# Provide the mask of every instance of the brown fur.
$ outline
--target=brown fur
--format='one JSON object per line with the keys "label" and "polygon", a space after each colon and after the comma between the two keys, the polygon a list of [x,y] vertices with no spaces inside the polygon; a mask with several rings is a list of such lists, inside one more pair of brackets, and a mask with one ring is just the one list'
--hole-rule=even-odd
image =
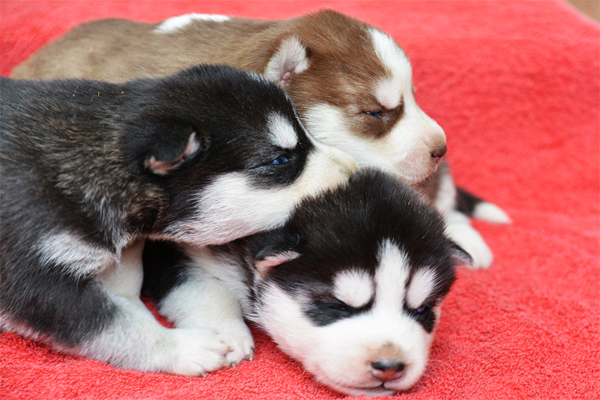
{"label": "brown fur", "polygon": [[121,82],[141,77],[157,77],[169,75],[183,68],[200,63],[213,63],[230,65],[261,74],[283,40],[293,35],[308,48],[311,74],[299,74],[287,83],[286,89],[301,114],[315,102],[331,104],[344,110],[350,120],[356,120],[363,136],[382,137],[401,115],[401,108],[387,111],[386,119],[372,121],[362,110],[382,110],[374,96],[365,96],[371,89],[374,78],[388,74],[377,57],[368,38],[364,37],[366,24],[335,11],[325,10],[320,12],[282,21],[267,21],[233,18],[225,23],[210,21],[194,21],[173,33],[152,33],[161,23],[143,23],[119,19],[105,19],[82,24],[41,49],[13,71],[12,78],[56,79],[73,77]]}

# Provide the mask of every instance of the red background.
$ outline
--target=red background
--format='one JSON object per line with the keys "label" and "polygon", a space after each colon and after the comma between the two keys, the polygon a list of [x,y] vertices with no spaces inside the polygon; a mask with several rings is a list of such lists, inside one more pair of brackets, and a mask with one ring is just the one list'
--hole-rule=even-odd
{"label": "red background", "polygon": [[[444,313],[432,350],[430,364],[423,378],[412,390],[397,397],[415,399],[539,399],[596,398],[600,390],[600,250],[600,88],[600,30],[598,24],[578,15],[569,5],[560,1],[319,1],[1,1],[0,72],[5,76],[32,52],[80,22],[105,17],[123,17],[144,21],[156,21],[191,12],[273,19],[287,18],[328,6],[372,24],[390,33],[407,52],[413,63],[417,101],[447,132],[450,160],[457,183],[501,206],[513,218],[513,225],[499,226],[475,222],[496,255],[495,263],[488,271],[459,271],[459,279],[443,306]],[[254,328],[257,349],[254,361],[197,378],[119,370],[105,364],[60,354],[7,331],[0,335],[0,398],[31,399],[88,398],[92,399],[135,398],[169,399],[192,398],[221,399],[335,399],[343,397],[320,385],[296,363],[283,354],[264,333]]]}

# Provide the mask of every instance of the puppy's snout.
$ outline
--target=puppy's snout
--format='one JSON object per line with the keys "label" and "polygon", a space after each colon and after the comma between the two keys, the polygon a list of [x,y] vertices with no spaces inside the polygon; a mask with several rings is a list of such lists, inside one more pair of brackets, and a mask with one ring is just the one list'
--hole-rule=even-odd
{"label": "puppy's snout", "polygon": [[435,163],[436,162],[437,163],[441,161],[442,157],[447,153],[447,146],[448,145],[444,144],[443,145],[432,152],[431,155]]}
{"label": "puppy's snout", "polygon": [[396,361],[377,361],[371,363],[372,371],[373,376],[385,382],[399,378],[403,374],[406,367],[404,363]]}

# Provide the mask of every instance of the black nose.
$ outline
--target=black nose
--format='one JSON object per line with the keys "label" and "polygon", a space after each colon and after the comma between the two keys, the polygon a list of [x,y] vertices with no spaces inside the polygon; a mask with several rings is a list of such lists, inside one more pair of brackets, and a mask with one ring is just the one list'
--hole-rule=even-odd
{"label": "black nose", "polygon": [[387,381],[391,380],[396,379],[401,376],[404,371],[406,367],[403,363],[391,361],[379,361],[375,362],[372,362],[372,374],[383,381]]}
{"label": "black nose", "polygon": [[433,158],[436,162],[440,160],[447,152],[447,146],[445,143],[443,146],[437,149],[431,153],[431,154]]}

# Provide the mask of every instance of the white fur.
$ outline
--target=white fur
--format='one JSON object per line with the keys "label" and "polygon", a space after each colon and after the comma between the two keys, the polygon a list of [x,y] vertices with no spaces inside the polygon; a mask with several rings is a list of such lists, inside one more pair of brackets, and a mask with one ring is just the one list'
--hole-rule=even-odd
{"label": "white fur", "polygon": [[273,143],[283,149],[294,149],[298,143],[298,138],[295,130],[290,121],[282,115],[278,113],[273,113],[268,116],[267,125],[274,139]]}
{"label": "white fur", "polygon": [[138,239],[121,251],[121,256],[119,262],[112,268],[105,269],[98,277],[108,291],[115,295],[123,297],[135,304],[141,307],[145,308],[140,299],[143,277],[142,254],[144,246],[144,239]]}
{"label": "white fur", "polygon": [[435,289],[435,273],[433,270],[421,268],[415,272],[410,284],[407,294],[407,303],[409,307],[415,309],[421,306],[433,292]]}
{"label": "white fur", "polygon": [[244,268],[237,259],[229,259],[225,257],[220,257],[210,250],[206,248],[202,248],[191,246],[183,245],[181,246],[185,253],[191,260],[191,266],[200,268],[217,279],[229,288],[236,297],[245,313],[250,311],[252,308],[249,301],[250,297],[250,291],[247,283],[244,278],[245,276]]}
{"label": "white fur", "polygon": [[308,67],[308,59],[305,48],[296,37],[292,36],[283,40],[275,54],[271,58],[265,69],[264,74],[273,82],[283,85],[294,75],[304,72]]}
{"label": "white fur", "polygon": [[382,106],[392,109],[398,106],[402,100],[403,94],[412,93],[413,88],[412,81],[412,69],[410,63],[403,50],[386,34],[376,29],[370,29],[369,32],[371,36],[375,51],[381,61],[388,71],[390,75],[376,84],[375,89],[376,97]]}
{"label": "white fur", "polygon": [[509,216],[500,208],[494,204],[487,202],[484,202],[477,204],[473,212],[473,217],[478,219],[483,220],[490,222],[502,224],[507,224],[512,222]]}
{"label": "white fur", "polygon": [[372,279],[370,275],[363,271],[354,270],[340,272],[334,279],[334,293],[335,297],[351,307],[359,308],[367,304],[374,297],[374,288]]}
{"label": "white fur", "polygon": [[456,205],[456,201],[457,191],[455,184],[451,175],[449,173],[440,175],[438,190],[435,201],[433,205],[442,215],[446,217],[455,210]]}
{"label": "white fur", "polygon": [[[266,328],[284,351],[299,361],[323,383],[343,393],[354,395],[387,395],[411,387],[421,376],[427,363],[432,337],[410,316],[403,314],[403,296],[410,271],[405,254],[391,242],[384,242],[380,252],[380,264],[375,277],[376,292],[373,310],[320,327],[315,326],[302,311],[308,300],[301,297],[292,297],[274,283],[269,283],[262,298],[264,307],[259,310],[255,320]],[[387,360],[391,358],[406,365],[404,373],[400,378],[383,383],[373,375],[370,364],[379,358]]]}
{"label": "white fur", "polygon": [[189,14],[171,18],[166,20],[154,30],[154,34],[160,34],[171,33],[180,30],[187,26],[194,21],[198,20],[203,21],[207,21],[222,22],[227,21],[231,18],[221,15],[197,14],[193,13],[194,14]]}
{"label": "white fur", "polygon": [[[191,256],[195,265],[202,265],[202,268],[189,268],[190,274],[186,281],[178,286],[161,301],[159,311],[178,328],[208,329],[230,348],[225,357],[228,365],[235,365],[247,358],[251,358],[253,354],[253,340],[250,332],[243,320],[239,302],[227,285],[232,281],[223,282],[215,276],[206,272],[204,267],[208,267],[205,262],[210,260],[202,256],[203,251],[199,249],[189,248],[187,254]],[[241,293],[247,292],[247,287]],[[235,281],[239,282],[239,275]],[[226,270],[225,266],[220,267]]]}
{"label": "white fur", "polygon": [[468,217],[457,211],[453,211],[446,217],[446,225],[445,234],[467,252],[471,256],[473,263],[468,267],[471,269],[486,269],[490,267],[493,261],[493,254],[479,233],[471,225]]}
{"label": "white fur", "polygon": [[49,233],[42,237],[36,247],[38,253],[42,264],[49,265],[55,264],[70,274],[76,277],[81,277],[92,274],[98,273],[106,268],[115,267],[118,256],[105,249],[91,245],[77,234],[71,232],[65,231],[58,233]]}
{"label": "white fur", "polygon": [[383,305],[392,307],[391,312],[399,310],[404,301],[406,287],[410,274],[410,268],[407,257],[398,247],[388,240],[382,243],[378,257],[379,267],[375,276],[377,289],[376,305],[382,306]]}
{"label": "white fur", "polygon": [[[78,349],[76,355],[88,356],[100,361],[109,361],[114,365],[121,368],[147,371],[166,372],[186,376],[204,375],[207,371],[211,371],[228,365],[225,356],[230,349],[216,335],[208,330],[194,329],[169,329],[161,326],[147,309],[138,307],[127,299],[110,294],[111,299],[119,308],[114,322],[91,340]],[[72,349],[62,349],[69,353]]]}
{"label": "white fur", "polygon": [[171,240],[185,242],[198,246],[204,246],[210,244],[222,244],[243,236],[255,233],[259,227],[264,230],[274,228],[284,223],[294,206],[305,197],[339,185],[347,180],[357,167],[352,158],[336,149],[315,143],[316,150],[309,154],[304,170],[294,184],[283,188],[265,189],[257,188],[251,178],[243,172],[231,173],[219,176],[198,195],[198,213],[189,220],[175,222],[166,229],[163,236]]}
{"label": "white fur", "polygon": [[[472,227],[468,216],[460,212],[455,210],[457,190],[454,182],[450,174],[443,174],[440,178],[440,183],[436,199],[434,205],[442,214],[445,218],[446,230],[446,235],[449,237],[468,253],[471,257],[473,262],[468,267],[471,269],[486,269],[490,267],[493,262],[493,254],[480,234]],[[485,202],[476,206],[474,218],[493,220],[495,217],[499,223],[510,222],[509,217],[498,207],[490,203]]]}

